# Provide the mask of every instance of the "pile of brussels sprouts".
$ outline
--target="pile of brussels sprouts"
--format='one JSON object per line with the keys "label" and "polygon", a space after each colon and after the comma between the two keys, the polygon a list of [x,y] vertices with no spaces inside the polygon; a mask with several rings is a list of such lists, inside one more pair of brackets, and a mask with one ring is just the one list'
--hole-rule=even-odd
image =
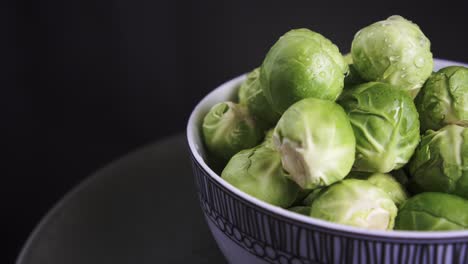
{"label": "pile of brussels sprouts", "polygon": [[238,102],[224,102],[214,105],[203,120],[202,131],[211,167],[225,180],[240,190],[263,201],[311,217],[368,229],[387,230],[454,230],[468,228],[468,184],[468,68],[454,65],[433,73],[433,61],[429,40],[417,25],[399,16],[392,16],[387,19],[367,26],[355,34],[349,55],[343,56],[332,42],[318,33],[305,29],[292,30],[283,35],[270,49],[260,67],[250,72],[238,91]]}

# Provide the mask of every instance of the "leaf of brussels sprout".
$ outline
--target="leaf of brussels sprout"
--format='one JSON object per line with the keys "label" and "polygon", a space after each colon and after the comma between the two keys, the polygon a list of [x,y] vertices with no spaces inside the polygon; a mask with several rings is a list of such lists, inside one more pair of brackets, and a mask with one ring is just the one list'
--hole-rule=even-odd
{"label": "leaf of brussels sprout", "polygon": [[416,195],[404,202],[400,209],[396,218],[395,229],[404,230],[430,231],[453,230],[468,229],[468,201],[456,196],[442,193],[428,192]]}

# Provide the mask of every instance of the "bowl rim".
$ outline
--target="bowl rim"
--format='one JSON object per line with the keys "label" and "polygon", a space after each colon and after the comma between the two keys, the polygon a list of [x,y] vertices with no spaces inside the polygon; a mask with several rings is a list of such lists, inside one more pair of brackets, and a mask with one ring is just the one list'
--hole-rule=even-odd
{"label": "bowl rim", "polygon": [[[186,129],[187,140],[191,156],[195,159],[198,164],[207,174],[212,179],[226,190],[253,206],[260,208],[265,213],[304,225],[309,225],[327,230],[327,232],[338,233],[342,234],[344,233],[356,236],[363,236],[374,239],[423,240],[445,239],[454,240],[459,240],[468,238],[468,230],[448,231],[405,231],[393,230],[387,231],[371,230],[339,224],[298,214],[262,201],[239,190],[223,179],[210,168],[197,150],[194,131],[199,129],[196,124],[196,120],[202,108],[209,100],[213,92],[221,90],[230,90],[235,86],[239,85],[245,78],[247,74],[243,74],[221,84],[207,94],[203,98],[195,107],[190,115]],[[468,67],[467,63],[458,62],[449,60],[434,58],[434,64],[444,65],[443,67],[450,65],[459,65]]]}

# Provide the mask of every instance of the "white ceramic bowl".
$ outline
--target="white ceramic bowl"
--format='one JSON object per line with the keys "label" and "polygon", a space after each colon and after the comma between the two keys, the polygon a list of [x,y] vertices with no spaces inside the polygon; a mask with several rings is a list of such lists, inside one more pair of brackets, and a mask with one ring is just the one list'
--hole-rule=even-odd
{"label": "white ceramic bowl", "polygon": [[[224,180],[207,166],[205,152],[201,137],[200,130],[203,117],[215,103],[229,100],[233,98],[245,77],[242,75],[223,84],[206,96],[195,108],[190,117],[187,128],[187,138],[191,155],[196,186],[199,195],[200,203],[208,224],[221,250],[230,263],[468,263],[468,231],[432,232],[383,231],[371,231],[333,223],[300,215],[266,203],[240,191]],[[468,65],[447,60],[435,59],[435,70],[451,65]]]}

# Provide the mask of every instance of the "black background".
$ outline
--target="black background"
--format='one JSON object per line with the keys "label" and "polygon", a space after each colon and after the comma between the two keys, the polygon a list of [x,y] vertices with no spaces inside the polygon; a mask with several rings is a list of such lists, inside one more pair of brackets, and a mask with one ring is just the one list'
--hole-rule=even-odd
{"label": "black background", "polygon": [[400,14],[416,22],[431,40],[434,57],[468,62],[467,6],[466,1],[411,2],[349,1],[341,3],[334,1],[152,1],[53,1],[44,1],[30,1],[2,2],[0,19],[3,30],[0,53],[1,81],[0,110],[1,124],[2,176],[2,237],[6,243],[6,263],[12,262],[30,232],[47,210],[67,191],[91,173],[116,158],[138,147],[172,134],[183,131],[192,108],[203,96],[222,82],[258,66],[271,45],[286,31],[293,28],[306,27],[321,33],[337,44],[342,52],[348,52],[354,33],[362,27],[393,14]]}

